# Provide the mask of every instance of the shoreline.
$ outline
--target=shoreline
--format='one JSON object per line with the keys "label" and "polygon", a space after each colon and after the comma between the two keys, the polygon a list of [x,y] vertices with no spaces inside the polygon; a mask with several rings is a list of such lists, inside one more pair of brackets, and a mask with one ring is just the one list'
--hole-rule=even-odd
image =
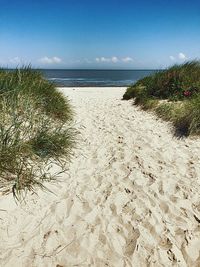
{"label": "shoreline", "polygon": [[9,267],[13,265],[18,267],[43,266],[53,267],[58,266],[132,266],[136,267],[145,266],[200,266],[200,234],[199,230],[200,208],[199,196],[200,190],[200,140],[184,139],[179,140],[173,137],[169,123],[163,122],[154,115],[141,110],[130,102],[121,100],[126,87],[57,87],[71,100],[75,113],[75,125],[80,133],[79,142],[67,173],[63,175],[58,183],[47,185],[55,194],[39,191],[37,195],[29,195],[26,203],[17,206],[11,195],[7,196],[0,196],[0,265]]}
{"label": "shoreline", "polygon": [[107,88],[125,88],[125,89],[131,85],[117,86],[112,85],[114,86],[75,86],[77,85],[73,86],[60,86],[56,85],[57,88],[64,88],[69,89],[76,88],[74,89],[87,88],[104,88],[102,89]]}

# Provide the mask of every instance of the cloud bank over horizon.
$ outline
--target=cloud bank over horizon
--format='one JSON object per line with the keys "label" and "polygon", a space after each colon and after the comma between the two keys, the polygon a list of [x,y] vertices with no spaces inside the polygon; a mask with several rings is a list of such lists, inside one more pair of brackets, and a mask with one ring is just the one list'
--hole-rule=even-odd
{"label": "cloud bank over horizon", "polygon": [[129,57],[121,58],[114,56],[112,57],[107,57],[109,58],[103,57],[98,57],[95,59],[97,63],[116,63],[121,62],[128,63],[133,62],[133,58]]}
{"label": "cloud bank over horizon", "polygon": [[[74,65],[76,69],[77,63],[80,67],[87,68],[120,68],[138,68],[134,66],[139,66],[139,68],[143,68],[143,66],[139,60],[131,56],[120,57],[118,56],[113,56],[107,57],[103,56],[92,58],[93,59],[84,58],[76,59],[78,58],[72,59],[62,58],[58,56],[45,56],[35,59],[25,61],[18,56],[16,56],[0,62],[3,66],[14,67],[21,66],[29,64],[34,67],[45,68],[69,68]],[[169,64],[161,68],[167,67],[172,64],[170,62],[177,63],[177,64],[182,63],[187,60],[191,60],[184,52],[179,52],[176,54],[168,56],[169,59]],[[139,65],[140,62],[140,67]]]}
{"label": "cloud bank over horizon", "polygon": [[62,62],[62,59],[56,56],[52,57],[48,57],[47,56],[40,58],[38,61],[43,64],[57,64]]}

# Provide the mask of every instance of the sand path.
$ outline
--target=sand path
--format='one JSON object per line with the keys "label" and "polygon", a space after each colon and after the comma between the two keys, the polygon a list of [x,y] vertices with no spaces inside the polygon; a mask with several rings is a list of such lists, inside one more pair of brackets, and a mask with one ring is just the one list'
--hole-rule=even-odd
{"label": "sand path", "polygon": [[0,266],[19,267],[48,267],[95,266],[100,267],[107,266],[118,267],[131,266],[135,267],[156,266],[187,266],[196,267],[200,265],[200,140],[178,140],[172,136],[169,124],[156,119],[153,115],[142,111],[129,102],[121,100],[125,88],[85,88],[73,90],[69,88],[61,90],[71,99],[76,111],[76,125],[80,132],[78,147],[75,152],[74,158],[69,167],[69,173],[63,176],[63,181],[49,187],[54,191],[55,195],[43,192],[38,193],[39,197],[33,195],[29,197],[26,204],[16,205],[11,196],[0,197]]}

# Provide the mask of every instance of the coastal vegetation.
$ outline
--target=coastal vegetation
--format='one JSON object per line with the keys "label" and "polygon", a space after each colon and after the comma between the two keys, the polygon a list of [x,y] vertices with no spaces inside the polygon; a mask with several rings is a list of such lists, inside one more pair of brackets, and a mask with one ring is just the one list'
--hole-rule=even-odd
{"label": "coastal vegetation", "polygon": [[139,106],[145,110],[150,110],[154,112],[163,119],[173,123],[176,135],[186,135],[184,136],[192,135],[200,135],[200,61],[190,61],[179,65],[175,65],[165,70],[159,71],[138,81],[132,86],[128,88],[123,97],[123,100],[134,99],[134,104]]}
{"label": "coastal vegetation", "polygon": [[18,199],[23,196],[28,191],[34,191],[36,187],[45,188],[44,181],[51,181],[56,179],[56,174],[52,174],[51,167],[55,164],[59,166],[59,172],[63,172],[70,158],[75,142],[76,130],[72,127],[73,117],[73,111],[70,104],[66,98],[57,90],[53,84],[44,79],[41,73],[28,67],[22,68],[11,71],[0,69],[0,192],[5,193],[12,192],[14,196]]}

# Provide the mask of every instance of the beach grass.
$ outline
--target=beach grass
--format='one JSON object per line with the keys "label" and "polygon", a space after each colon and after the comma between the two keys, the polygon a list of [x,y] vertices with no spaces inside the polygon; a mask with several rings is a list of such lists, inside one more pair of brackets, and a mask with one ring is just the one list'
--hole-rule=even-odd
{"label": "beach grass", "polygon": [[145,110],[152,110],[160,117],[165,120],[173,122],[175,133],[180,136],[199,135],[200,133],[200,61],[190,61],[179,65],[175,65],[165,70],[160,71],[153,74],[138,81],[132,86],[127,89],[123,97],[123,100],[134,99],[134,104],[138,105]]}
{"label": "beach grass", "polygon": [[0,192],[7,193],[13,192],[14,195],[18,200],[22,194],[28,191],[34,191],[36,187],[44,188],[44,181],[50,181],[56,178],[50,171],[53,164],[60,165],[61,172],[65,170],[65,165],[70,159],[71,154],[76,141],[76,132],[72,125],[73,121],[73,111],[69,102],[53,85],[44,79],[40,73],[28,67],[28,68],[17,69],[13,71],[1,70],[0,73]]}
{"label": "beach grass", "polygon": [[31,69],[31,67],[26,67],[20,68],[13,71],[6,70],[0,69],[0,94],[7,92],[23,92],[23,94],[31,95],[35,97],[36,103],[38,107],[43,110],[46,114],[55,118],[63,121],[67,121],[73,117],[73,113],[67,99],[63,97],[62,93],[56,89],[54,84],[50,82],[43,78],[43,75],[39,71]]}

